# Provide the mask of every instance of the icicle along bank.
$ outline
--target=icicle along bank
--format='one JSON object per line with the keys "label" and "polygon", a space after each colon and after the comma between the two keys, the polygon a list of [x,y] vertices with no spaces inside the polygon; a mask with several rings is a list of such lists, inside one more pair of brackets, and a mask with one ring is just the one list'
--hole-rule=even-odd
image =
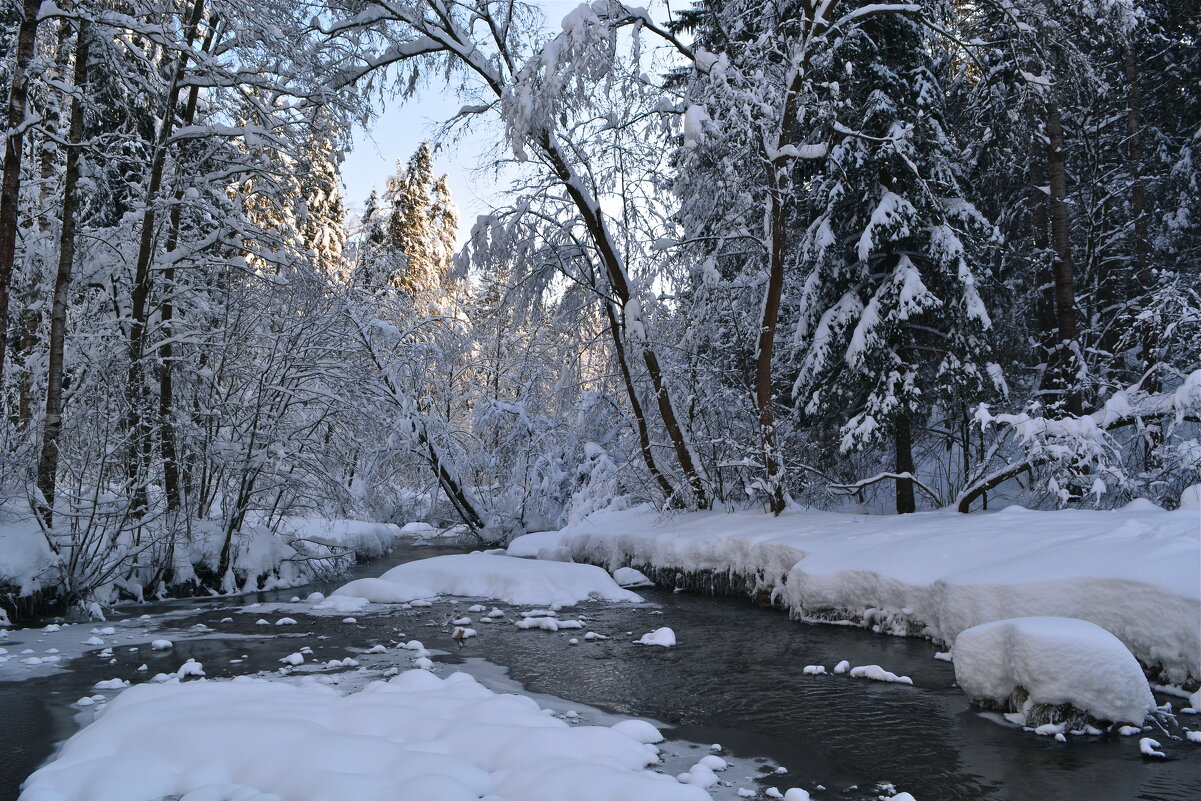
{"label": "icicle along bank", "polygon": [[1201,547],[1194,508],[1169,512],[1140,504],[1112,512],[1032,512],[1018,507],[965,520],[950,513],[926,513],[899,519],[792,510],[773,519],[754,513],[697,513],[666,517],[647,508],[599,513],[561,531],[525,535],[510,544],[509,554],[586,562],[607,568],[634,567],[662,586],[708,594],[744,597],[785,611],[796,620],[859,626],[883,634],[925,638],[949,648],[959,633],[977,624],[1015,617],[1051,616],[1087,619],[1116,635],[1139,660],[1151,681],[1196,689],[1201,673]]}

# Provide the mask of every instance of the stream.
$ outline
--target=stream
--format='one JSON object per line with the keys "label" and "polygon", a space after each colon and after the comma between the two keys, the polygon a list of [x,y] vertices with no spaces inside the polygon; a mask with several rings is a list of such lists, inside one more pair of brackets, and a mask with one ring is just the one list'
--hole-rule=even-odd
{"label": "stream", "polygon": [[[640,605],[585,604],[565,610],[562,617],[587,615],[587,628],[610,639],[584,642],[579,631],[522,631],[511,625],[516,608],[501,603],[511,621],[474,625],[480,635],[458,645],[445,624],[476,601],[443,600],[428,608],[354,613],[356,623],[306,614],[288,599],[338,587],[343,581],[252,595],[119,606],[106,624],[75,624],[76,643],[94,626],[113,626],[124,640],[111,642],[112,657],[98,658],[99,646],[60,663],[58,672],[24,678],[14,662],[0,668],[0,799],[16,799],[21,782],[94,713],[72,705],[99,681],[117,677],[140,681],[195,657],[213,678],[278,670],[280,657],[307,645],[314,661],[353,657],[372,669],[388,663],[408,668],[409,652],[395,650],[367,659],[364,650],[413,637],[438,652],[439,674],[462,668],[486,683],[500,681],[608,713],[647,718],[667,725],[668,740],[722,745],[724,752],[762,765],[755,789],[805,787],[817,799],[877,799],[894,787],[924,801],[992,800],[1001,801],[1194,801],[1201,797],[1201,746],[1153,734],[1168,748],[1169,760],[1150,760],[1139,754],[1138,737],[1076,736],[1063,743],[1004,724],[996,716],[974,710],[955,686],[953,665],[933,658],[937,648],[927,641],[883,636],[853,627],[797,623],[780,612],[737,599],[704,597],[655,588],[637,589],[648,603]],[[876,664],[913,680],[912,686],[829,675],[801,675],[804,665],[832,667],[843,659],[854,665]],[[353,577],[378,575],[396,563],[463,550],[454,546],[413,544],[405,539],[389,556],[354,568]],[[20,629],[0,644],[12,655],[28,648],[45,652],[38,629]],[[632,641],[659,626],[671,626],[680,644],[670,648],[640,646]],[[269,628],[257,623],[259,608],[269,621],[291,614],[299,625]],[[170,636],[176,645],[168,651],[152,651],[148,643],[157,636]],[[1201,726],[1201,716],[1181,717],[1193,728]],[[1184,699],[1156,696],[1180,708]]]}

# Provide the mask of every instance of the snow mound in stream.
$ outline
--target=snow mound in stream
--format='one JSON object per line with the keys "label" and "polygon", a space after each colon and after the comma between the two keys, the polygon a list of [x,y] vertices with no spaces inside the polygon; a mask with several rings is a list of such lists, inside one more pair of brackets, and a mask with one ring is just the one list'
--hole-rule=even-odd
{"label": "snow mound in stream", "polygon": [[444,555],[411,562],[394,567],[378,578],[358,579],[338,588],[332,595],[363,598],[376,603],[401,603],[443,595],[490,598],[516,605],[571,605],[590,599],[631,602],[642,602],[640,596],[619,586],[605,570],[590,565],[530,560],[501,555],[475,553],[462,555]]}
{"label": "snow mound in stream", "polygon": [[155,801],[167,797],[204,798],[247,798],[268,793],[285,801],[434,801],[477,801],[482,795],[497,801],[563,801],[705,801],[708,793],[645,769],[658,761],[658,748],[648,743],[644,727],[572,725],[547,714],[529,697],[494,693],[463,673],[442,679],[425,670],[412,670],[348,696],[319,683],[290,684],[251,678],[169,685],[139,685],[118,696],[99,719],[68,740],[55,760],[31,775],[20,801]]}
{"label": "snow mound in stream", "polygon": [[1048,617],[1029,617],[995,621],[970,628],[958,634],[953,649],[956,681],[971,699],[1006,704],[1019,686],[1030,696],[1026,704],[1070,705],[1100,720],[1140,724],[1156,704],[1138,661],[1115,635],[1092,623],[1079,619]]}

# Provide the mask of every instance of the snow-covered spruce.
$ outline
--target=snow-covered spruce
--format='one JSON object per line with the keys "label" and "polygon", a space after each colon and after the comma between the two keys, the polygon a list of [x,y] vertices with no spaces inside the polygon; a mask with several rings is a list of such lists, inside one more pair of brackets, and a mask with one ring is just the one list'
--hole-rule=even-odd
{"label": "snow-covered spruce", "polygon": [[490,598],[516,605],[570,605],[593,599],[628,602],[641,602],[640,596],[620,587],[607,572],[591,565],[538,561],[505,556],[476,554],[438,556],[396,566],[377,578],[358,579],[337,589],[332,597],[364,598],[374,603],[401,603],[443,595]]}
{"label": "snow-covered spruce", "polygon": [[109,704],[104,715],[67,741],[55,760],[31,775],[20,801],[156,801],[204,789],[208,798],[250,797],[262,792],[287,801],[317,801],[334,798],[362,801],[475,801],[484,796],[500,801],[561,801],[704,801],[710,797],[701,789],[646,769],[657,762],[660,734],[646,723],[627,721],[612,727],[572,725],[546,714],[528,697],[494,693],[461,672],[442,679],[425,670],[410,670],[347,696],[315,681],[292,684],[253,678],[133,687]]}
{"label": "snow-covered spruce", "polygon": [[849,620],[882,633],[927,637],[946,646],[963,630],[985,622],[1023,616],[1059,616],[1089,620],[1114,634],[1159,679],[1176,685],[1201,676],[1201,534],[1196,509],[1162,510],[1144,501],[1114,511],[1032,511],[1017,507],[967,517],[948,511],[884,517],[791,509],[772,519],[755,512],[699,512],[663,517],[647,506],[625,511],[603,511],[559,532],[543,532],[516,538],[508,549],[513,555],[570,558],[612,569],[633,564],[661,584],[714,593],[744,595],[788,609],[796,617],[810,621]]}
{"label": "snow-covered spruce", "polygon": [[996,621],[969,628],[956,636],[953,661],[957,683],[974,702],[1007,712],[1023,713],[1029,726],[1080,719],[1082,713],[1094,721],[1140,724],[1156,706],[1151,690],[1138,662],[1118,638],[1093,623],[1076,619],[1049,617],[1031,617]]}

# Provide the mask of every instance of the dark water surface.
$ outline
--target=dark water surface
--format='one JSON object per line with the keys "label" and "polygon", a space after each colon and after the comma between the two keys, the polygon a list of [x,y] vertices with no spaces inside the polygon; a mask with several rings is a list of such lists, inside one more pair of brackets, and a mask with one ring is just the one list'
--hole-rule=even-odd
{"label": "dark water surface", "polygon": [[[764,757],[789,769],[788,775],[765,779],[764,786],[804,786],[817,799],[875,799],[880,784],[891,784],[923,801],[982,799],[1001,801],[1198,801],[1201,797],[1201,747],[1152,733],[1173,759],[1152,761],[1141,756],[1136,737],[1069,737],[1066,744],[1001,725],[972,710],[954,684],[953,666],[933,659],[935,648],[925,641],[882,636],[850,627],[809,625],[790,621],[784,614],[734,599],[708,598],[657,589],[638,590],[650,603],[641,606],[588,604],[562,611],[561,618],[587,614],[587,628],[611,639],[584,643],[581,632],[520,631],[510,623],[474,624],[480,635],[461,648],[448,636],[453,604],[375,614],[356,613],[357,624],[289,612],[300,624],[284,630],[253,625],[257,615],[231,611],[254,601],[280,601],[330,587],[314,586],[230,599],[209,599],[125,607],[112,620],[150,614],[149,628],[185,629],[200,622],[220,631],[215,638],[177,642],[170,655],[114,646],[115,666],[90,654],[72,661],[64,673],[21,681],[0,681],[0,799],[15,799],[21,782],[79,727],[72,704],[102,678],[144,676],[173,669],[190,656],[203,663],[210,678],[277,669],[280,657],[307,644],[319,661],[355,655],[374,643],[393,644],[401,632],[447,654],[434,660],[452,664],[474,656],[502,666],[529,691],[549,694],[621,714],[652,718],[673,726],[668,738],[723,745],[726,752],[745,757]],[[805,664],[832,666],[844,659],[855,665],[875,664],[913,679],[913,687],[840,676],[803,676]],[[355,575],[378,575],[390,565],[458,549],[404,545],[384,560],[356,568]],[[633,639],[660,626],[671,626],[680,644],[672,648],[635,645]],[[407,668],[409,653],[390,649],[387,658]],[[21,631],[5,644],[11,654],[21,649]],[[145,675],[132,672],[142,662],[151,666]],[[160,624],[162,614],[188,612]],[[1201,715],[1182,721],[1201,727]],[[460,614],[471,602],[458,603]]]}

